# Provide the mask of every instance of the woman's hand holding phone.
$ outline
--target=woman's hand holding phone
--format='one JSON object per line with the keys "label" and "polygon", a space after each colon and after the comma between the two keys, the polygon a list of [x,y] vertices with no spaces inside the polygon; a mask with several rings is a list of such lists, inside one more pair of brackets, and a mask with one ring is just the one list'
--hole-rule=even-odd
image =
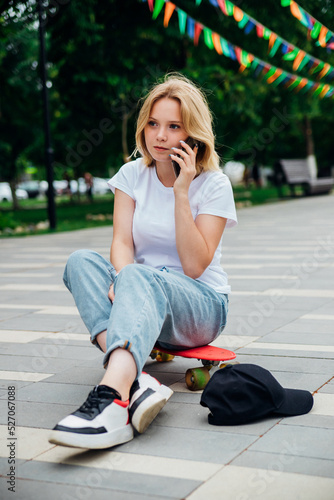
{"label": "woman's hand holding phone", "polygon": [[196,175],[196,157],[198,149],[198,144],[193,138],[189,137],[186,141],[181,141],[181,148],[172,148],[174,153],[171,156],[174,170],[176,178],[174,185],[174,189],[180,190],[184,190],[188,191],[190,184]]}

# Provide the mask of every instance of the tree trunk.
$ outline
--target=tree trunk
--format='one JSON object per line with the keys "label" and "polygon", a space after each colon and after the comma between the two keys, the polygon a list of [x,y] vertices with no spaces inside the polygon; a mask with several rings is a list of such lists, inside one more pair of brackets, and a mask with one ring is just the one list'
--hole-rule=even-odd
{"label": "tree trunk", "polygon": [[129,160],[129,154],[127,140],[127,127],[128,123],[129,115],[128,113],[124,113],[122,116],[122,147],[123,159],[124,163],[128,162]]}
{"label": "tree trunk", "polygon": [[315,155],[314,150],[314,143],[312,130],[312,126],[310,118],[308,116],[304,116],[304,133],[306,144],[306,152],[307,156]]}
{"label": "tree trunk", "polygon": [[129,118],[134,114],[135,108],[127,112],[123,112],[122,119],[122,146],[123,160],[125,163],[130,161],[130,157],[128,148],[127,137],[127,130]]}
{"label": "tree trunk", "polygon": [[16,184],[14,180],[12,180],[9,182],[12,194],[13,204],[12,208],[15,210],[19,209],[19,205],[18,200],[16,194]]}
{"label": "tree trunk", "polygon": [[308,116],[304,116],[304,133],[306,145],[306,149],[307,161],[310,174],[314,180],[317,176],[317,164],[315,154],[314,142],[313,137],[311,120]]}

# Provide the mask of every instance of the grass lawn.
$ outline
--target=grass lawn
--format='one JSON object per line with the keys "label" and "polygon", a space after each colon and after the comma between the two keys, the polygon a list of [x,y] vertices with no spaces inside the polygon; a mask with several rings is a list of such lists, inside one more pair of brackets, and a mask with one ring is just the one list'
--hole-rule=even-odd
{"label": "grass lawn", "polygon": [[[66,196],[55,198],[56,204],[56,213],[57,225],[56,232],[60,232],[112,224],[113,202],[113,196],[111,193],[103,196],[95,196],[92,203],[87,202],[84,196],[79,202],[78,200],[72,201]],[[28,234],[39,234],[51,232],[48,228],[48,216],[47,203],[46,199],[30,199],[20,201],[20,208],[13,212],[11,203],[6,202],[0,203],[0,237],[17,236],[24,236]],[[246,188],[243,186],[234,186],[234,195],[236,203],[238,209],[242,209],[242,207],[277,201],[281,199],[277,190],[275,187],[269,185],[260,189],[253,186]],[[289,197],[289,191],[285,186],[283,192],[284,197]]]}
{"label": "grass lawn", "polygon": [[[269,185],[261,188],[257,188],[252,185],[246,189],[243,185],[233,186],[234,197],[236,204],[237,208],[241,208],[244,206],[250,206],[262,204],[264,203],[275,202],[282,200],[276,187]],[[286,186],[282,186],[282,194],[286,200],[286,198],[290,197],[290,189]]]}
{"label": "grass lawn", "polygon": [[[113,194],[108,194],[101,196],[95,196],[92,203],[87,202],[84,198],[80,201],[75,201],[71,202],[68,197],[59,197],[55,199],[56,203],[56,232],[66,231],[112,224],[113,202]],[[10,203],[0,203],[0,236],[5,236],[35,234],[39,234],[51,232],[48,228],[48,212],[46,200],[29,199],[20,201],[20,209],[13,211]]]}

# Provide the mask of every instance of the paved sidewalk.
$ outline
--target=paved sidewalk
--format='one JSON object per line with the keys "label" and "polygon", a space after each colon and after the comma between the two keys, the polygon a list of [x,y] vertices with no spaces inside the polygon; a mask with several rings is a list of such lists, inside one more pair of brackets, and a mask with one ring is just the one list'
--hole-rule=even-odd
{"label": "paved sidewalk", "polygon": [[[68,255],[77,248],[91,248],[108,257],[112,233],[111,227],[44,236],[0,240],[0,443],[0,498],[20,500],[105,500],[183,499],[278,500],[333,500],[334,493],[334,195],[281,202],[276,204],[239,210],[239,227],[226,231],[222,264],[229,274],[232,288],[228,326],[216,344],[235,350],[238,361],[254,363],[270,370],[283,386],[309,390],[314,393],[315,404],[311,413],[300,417],[272,418],[250,425],[226,427],[210,426],[207,421],[208,410],[199,406],[200,394],[188,391],[184,384],[184,372],[195,363],[177,358],[173,362],[161,364],[148,359],[146,370],[174,389],[174,395],[145,434],[117,448],[100,451],[86,451],[51,445],[47,440],[49,430],[63,417],[77,408],[103,374],[102,354],[90,344],[86,330],[77,313],[71,296],[62,283],[62,272]],[[16,419],[16,436],[8,435],[8,416]],[[11,469],[15,493],[9,490]],[[15,459],[15,470],[10,468],[9,458]],[[15,396],[15,413],[10,404]]]}

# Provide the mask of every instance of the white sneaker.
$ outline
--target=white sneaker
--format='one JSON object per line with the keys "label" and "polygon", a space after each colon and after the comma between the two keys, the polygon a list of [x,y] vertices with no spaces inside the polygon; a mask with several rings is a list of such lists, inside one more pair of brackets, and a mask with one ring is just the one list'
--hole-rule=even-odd
{"label": "white sneaker", "polygon": [[151,423],[173,394],[173,391],[168,387],[159,383],[157,379],[144,372],[143,371],[139,378],[134,383],[130,392],[130,397],[129,412],[132,425],[139,433],[143,433]]}
{"label": "white sneaker", "polygon": [[65,446],[93,449],[99,449],[108,448],[128,441],[133,438],[133,429],[130,423],[129,414],[129,401],[123,402],[118,392],[107,386],[102,385],[96,387],[90,392],[86,401],[80,408],[70,415],[61,420],[55,427],[50,435],[49,442]]}

